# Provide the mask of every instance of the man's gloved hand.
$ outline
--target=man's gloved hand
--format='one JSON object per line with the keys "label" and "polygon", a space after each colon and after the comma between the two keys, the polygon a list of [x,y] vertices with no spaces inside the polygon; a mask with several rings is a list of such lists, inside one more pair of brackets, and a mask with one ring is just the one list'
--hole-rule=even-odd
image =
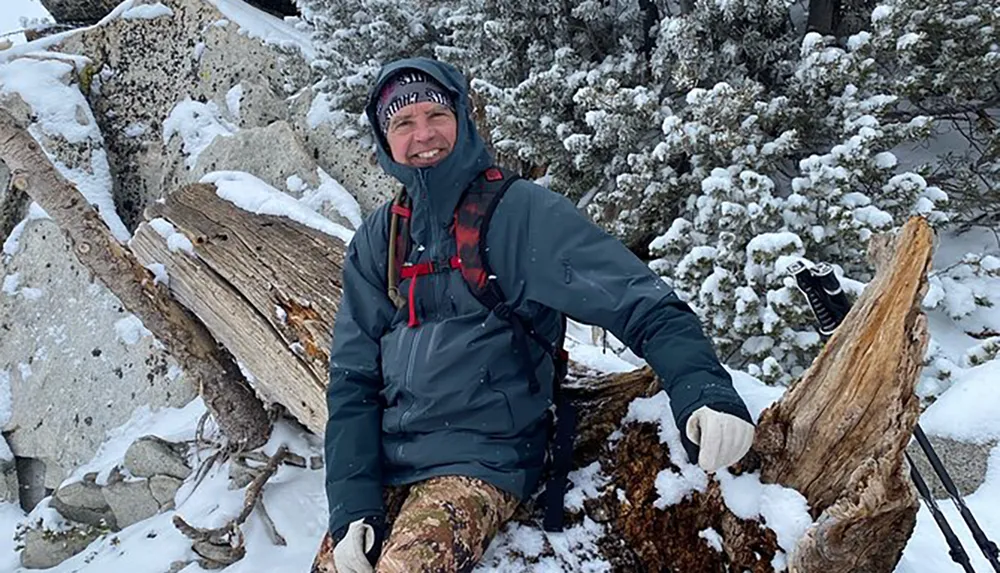
{"label": "man's gloved hand", "polygon": [[352,522],[346,528],[342,528],[334,533],[334,541],[333,560],[337,573],[373,573],[375,564],[379,557],[385,536],[385,523],[382,518],[373,516]]}
{"label": "man's gloved hand", "polygon": [[752,444],[754,436],[754,425],[739,417],[703,406],[697,409],[688,419],[686,425],[687,438],[699,447],[698,464],[705,472],[714,472],[737,462],[746,454]]}

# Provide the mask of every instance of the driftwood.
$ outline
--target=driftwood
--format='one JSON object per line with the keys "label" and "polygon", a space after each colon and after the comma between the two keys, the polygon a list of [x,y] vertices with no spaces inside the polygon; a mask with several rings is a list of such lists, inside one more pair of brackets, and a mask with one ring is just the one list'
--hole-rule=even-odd
{"label": "driftwood", "polygon": [[114,238],[97,213],[77,190],[55,169],[37,143],[8,112],[0,109],[0,158],[11,172],[12,187],[26,194],[43,208],[61,228],[78,259],[120,300],[125,308],[135,314],[180,364],[189,378],[199,391],[223,432],[235,449],[253,449],[265,443],[270,434],[271,424],[259,400],[245,382],[230,356],[219,347],[204,326],[163,289],[154,285],[152,276],[121,243]]}

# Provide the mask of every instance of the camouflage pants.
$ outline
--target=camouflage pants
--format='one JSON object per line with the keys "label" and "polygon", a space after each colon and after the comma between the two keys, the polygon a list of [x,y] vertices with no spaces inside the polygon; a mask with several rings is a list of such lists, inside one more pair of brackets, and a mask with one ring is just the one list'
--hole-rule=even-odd
{"label": "camouflage pants", "polygon": [[[387,488],[384,495],[387,516],[391,529],[376,567],[376,573],[454,573],[471,571],[503,524],[513,515],[518,503],[515,497],[481,480],[462,476],[443,476],[408,486]],[[328,533],[322,543],[312,568],[312,573],[336,573],[332,559],[333,552],[332,541]]]}

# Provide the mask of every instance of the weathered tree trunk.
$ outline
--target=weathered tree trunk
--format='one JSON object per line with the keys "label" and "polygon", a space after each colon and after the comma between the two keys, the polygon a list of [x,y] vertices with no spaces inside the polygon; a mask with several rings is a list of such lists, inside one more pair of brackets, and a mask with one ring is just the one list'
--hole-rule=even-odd
{"label": "weathered tree trunk", "polygon": [[914,392],[928,341],[926,319],[919,308],[926,290],[926,274],[930,264],[934,237],[925,220],[914,218],[903,227],[892,246],[885,240],[873,242],[872,254],[878,272],[811,367],[781,401],[762,415],[755,447],[762,457],[762,479],[796,488],[806,497],[817,522],[800,544],[790,564],[795,571],[891,571],[913,529],[918,503],[902,456],[919,415],[919,402]]}
{"label": "weathered tree trunk", "polygon": [[241,210],[216,195],[214,185],[191,185],[169,195],[165,203],[151,206],[146,213],[147,218],[159,217],[167,220],[194,243],[197,257],[167,249],[166,240],[147,224],[140,225],[130,246],[143,264],[163,263],[168,269],[170,292],[205,324],[217,340],[231,352],[250,377],[252,386],[269,402],[283,404],[292,415],[312,431],[321,435],[326,422],[325,394],[332,326],[341,295],[340,279],[345,245],[339,240],[281,217],[255,215]]}
{"label": "weathered tree trunk", "polygon": [[4,242],[16,225],[24,218],[28,205],[27,195],[10,186],[10,172],[4,163],[0,162],[0,243]]}
{"label": "weathered tree trunk", "polygon": [[808,12],[806,32],[816,32],[822,35],[830,35],[834,34],[839,20],[840,4],[840,0],[810,0],[808,6]]}
{"label": "weathered tree trunk", "polygon": [[191,382],[196,385],[223,432],[234,448],[251,449],[264,444],[270,435],[271,423],[259,399],[246,384],[230,356],[218,346],[205,327],[163,289],[153,284],[153,275],[139,263],[131,253],[113,237],[96,212],[76,189],[54,168],[33,138],[6,111],[0,110],[0,158],[10,170],[13,186],[26,193],[46,211],[64,232],[78,259],[116,296],[129,311],[135,314],[180,364]]}

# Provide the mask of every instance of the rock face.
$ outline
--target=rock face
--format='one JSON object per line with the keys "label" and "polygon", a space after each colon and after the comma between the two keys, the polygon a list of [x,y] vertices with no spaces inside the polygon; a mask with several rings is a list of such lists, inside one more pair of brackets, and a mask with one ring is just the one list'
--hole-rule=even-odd
{"label": "rock face", "polygon": [[[114,179],[117,210],[129,229],[135,228],[146,205],[185,183],[196,181],[185,160],[209,143],[217,125],[260,127],[287,116],[286,98],[311,83],[312,73],[299,48],[277,48],[252,37],[205,0],[161,0],[173,15],[149,19],[118,19],[68,38],[58,47],[62,51],[87,55],[92,61],[82,75],[91,81],[82,87],[87,94],[101,130]],[[302,43],[309,51],[307,34],[275,19],[275,26],[284,30],[292,42]],[[241,157],[241,161],[218,166],[220,170],[243,170],[248,160],[260,164],[260,158]],[[171,114],[183,101],[207,105],[197,116],[183,113],[196,106],[189,104]]]}
{"label": "rock face", "polygon": [[[42,4],[49,12],[57,22],[78,23],[93,23],[98,21],[114,9],[120,2],[116,0],[40,0]],[[293,16],[299,14],[293,0],[247,0],[249,4],[254,5],[272,14],[279,16]]]}
{"label": "rock face", "polygon": [[[967,496],[975,492],[984,482],[990,455],[997,442],[993,441],[982,444],[976,444],[957,441],[952,439],[929,435],[928,439],[961,494]],[[906,448],[916,467],[928,485],[935,499],[948,499],[949,495],[915,440]]]}
{"label": "rock face", "polygon": [[57,22],[78,23],[93,23],[98,21],[120,3],[116,0],[41,0],[41,3]]}
{"label": "rock face", "polygon": [[105,287],[93,281],[73,254],[57,226],[50,219],[29,220],[19,240],[20,250],[5,263],[0,263],[0,279],[5,287],[0,292],[0,372],[9,376],[13,414],[2,428],[16,456],[43,460],[46,465],[45,486],[55,489],[73,469],[92,458],[110,430],[125,423],[137,407],[181,407],[196,395],[183,378],[175,362]]}

